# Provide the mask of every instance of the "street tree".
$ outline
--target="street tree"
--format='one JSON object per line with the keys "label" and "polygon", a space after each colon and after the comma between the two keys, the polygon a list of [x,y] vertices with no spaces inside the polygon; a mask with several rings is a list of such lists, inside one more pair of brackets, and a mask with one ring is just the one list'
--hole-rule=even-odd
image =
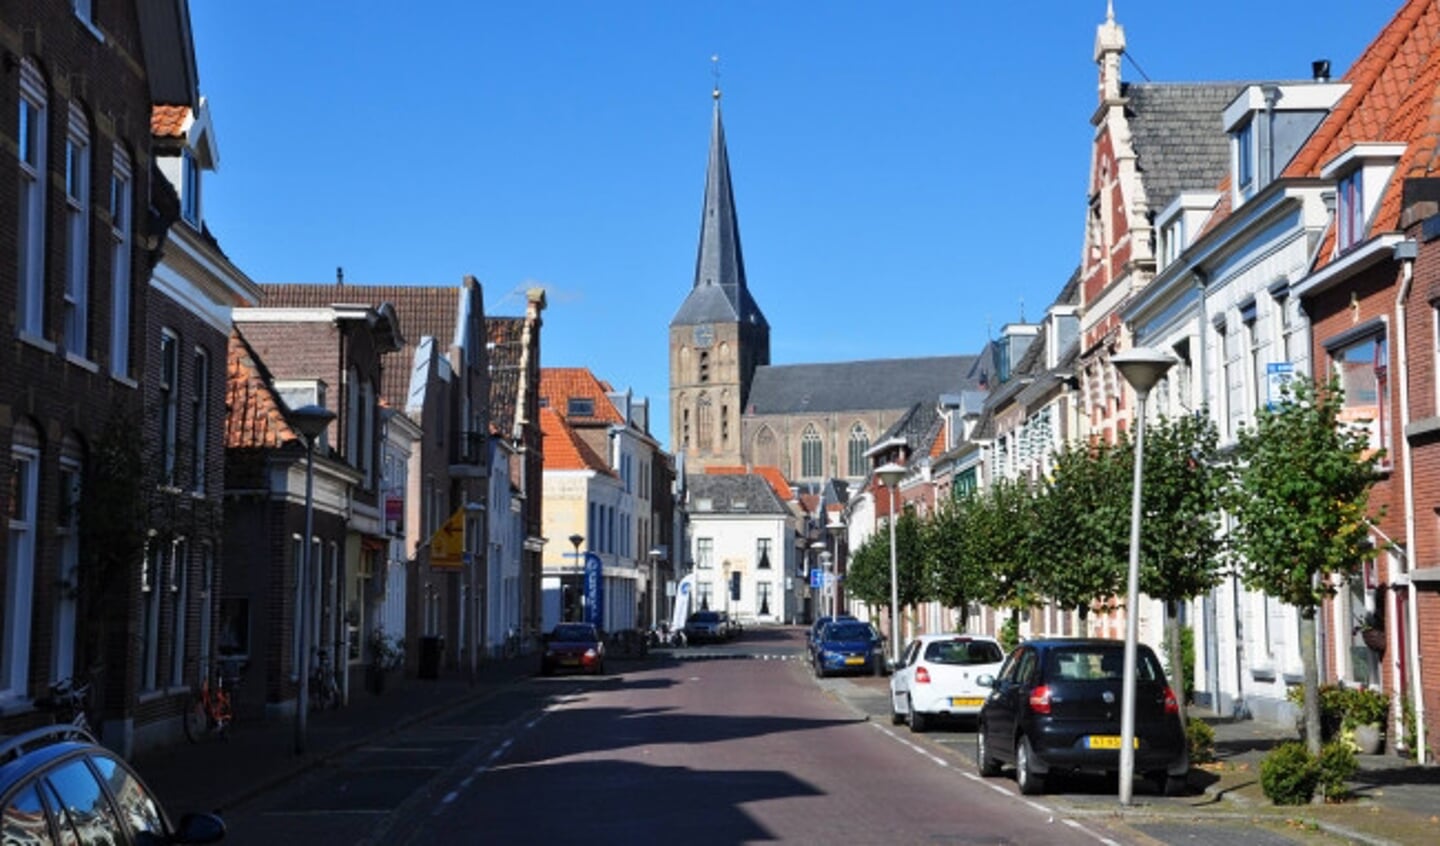
{"label": "street tree", "polygon": [[1123,593],[1126,577],[1131,484],[1129,452],[1116,444],[1071,444],[1054,457],[1054,469],[1035,497],[1031,541],[1036,558],[1047,563],[1035,573],[1035,589],[1064,609],[1076,609],[1083,621],[1094,603]]}
{"label": "street tree", "polygon": [[[921,546],[924,567],[923,578],[932,598],[947,607],[956,609],[959,615],[959,631],[967,630],[969,604],[977,599],[981,592],[980,571],[968,550],[969,532],[965,518],[967,512],[964,502],[952,500],[941,503],[937,511],[921,524]],[[963,499],[968,499],[976,495],[972,493],[964,495]]]}
{"label": "street tree", "polygon": [[1231,535],[1244,584],[1296,607],[1300,618],[1300,652],[1303,663],[1306,740],[1312,754],[1320,752],[1321,738],[1316,656],[1316,611],[1334,591],[1332,576],[1350,576],[1373,554],[1367,529],[1368,492],[1377,478],[1376,457],[1364,432],[1340,421],[1345,396],[1337,381],[1316,383],[1298,377],[1288,384],[1275,408],[1260,410],[1254,426],[1242,428],[1238,438],[1234,483],[1227,489],[1226,504],[1238,521]]}
{"label": "street tree", "polygon": [[[1194,599],[1214,587],[1221,580],[1221,565],[1225,543],[1220,530],[1221,501],[1229,474],[1218,458],[1218,434],[1209,416],[1187,415],[1148,423],[1145,437],[1140,588],[1143,594],[1165,602],[1166,628],[1174,687],[1183,698],[1191,668],[1183,666],[1178,610],[1180,603]],[[1126,442],[1128,473],[1133,473],[1133,443]]]}
{"label": "street tree", "polygon": [[1034,605],[1040,594],[1035,576],[1042,565],[1032,552],[1031,533],[1035,501],[1024,482],[1000,479],[979,494],[960,501],[965,510],[967,545],[964,566],[975,567],[983,586],[978,598],[990,606],[1009,609],[1012,627],[1017,624],[1020,611]]}

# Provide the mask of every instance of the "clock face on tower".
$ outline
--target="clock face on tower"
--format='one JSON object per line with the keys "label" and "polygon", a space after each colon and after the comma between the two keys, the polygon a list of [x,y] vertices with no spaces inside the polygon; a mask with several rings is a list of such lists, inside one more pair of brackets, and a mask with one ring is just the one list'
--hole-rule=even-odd
{"label": "clock face on tower", "polygon": [[694,343],[697,348],[708,348],[714,343],[714,331],[713,326],[707,324],[703,324],[694,326]]}

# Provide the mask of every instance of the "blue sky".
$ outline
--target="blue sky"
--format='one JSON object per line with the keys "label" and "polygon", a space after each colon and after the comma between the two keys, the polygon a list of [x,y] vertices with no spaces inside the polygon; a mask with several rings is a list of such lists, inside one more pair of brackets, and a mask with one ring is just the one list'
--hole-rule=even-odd
{"label": "blue sky", "polygon": [[[1106,0],[838,2],[629,2],[308,2],[196,0],[191,7],[202,93],[209,98],[222,164],[205,185],[206,220],[233,262],[259,282],[331,282],[339,265],[356,284],[455,284],[468,273],[483,282],[489,314],[520,315],[528,286],[548,289],[542,356],[546,366],[582,366],[652,402],[656,437],[668,441],[667,325],[692,285],[711,115],[712,55],[718,55],[723,110],[749,285],[772,327],[772,364],[973,353],[1006,322],[1041,316],[1080,258],[1097,76],[1091,50]],[[1206,4],[1116,0],[1131,56],[1124,79],[1162,81],[1308,79],[1312,59],[1329,58],[1337,79],[1400,7],[1401,0],[1210,0]]]}

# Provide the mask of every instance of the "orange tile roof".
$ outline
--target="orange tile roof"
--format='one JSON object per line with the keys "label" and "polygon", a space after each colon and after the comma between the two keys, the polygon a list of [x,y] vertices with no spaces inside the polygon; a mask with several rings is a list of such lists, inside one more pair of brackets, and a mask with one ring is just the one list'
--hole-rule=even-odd
{"label": "orange tile roof", "polygon": [[560,414],[550,408],[541,408],[540,418],[543,441],[544,470],[549,471],[566,471],[589,470],[610,475],[615,475],[602,458],[572,430]]}
{"label": "orange tile roof", "polygon": [[[1283,172],[1282,177],[1318,177],[1323,167],[1355,144],[1367,142],[1396,142],[1408,144],[1372,217],[1369,235],[1399,229],[1404,179],[1432,175],[1437,166],[1437,137],[1440,133],[1440,106],[1436,106],[1440,85],[1440,8],[1431,0],[1408,0],[1341,80],[1352,86]],[[1325,265],[1333,254],[1334,224],[1321,245],[1317,266]]]}
{"label": "orange tile roof", "polygon": [[238,330],[233,330],[230,336],[227,359],[226,403],[228,411],[225,422],[224,443],[227,448],[276,448],[299,439],[298,434],[291,428],[282,411],[283,405],[273,390],[270,375]]}
{"label": "orange tile roof", "polygon": [[[540,392],[542,402],[572,423],[598,423],[625,424],[624,420],[607,395],[613,389],[610,384],[599,379],[587,368],[547,368],[542,368]],[[592,399],[595,412],[594,417],[579,417],[568,414],[568,399]]]}
{"label": "orange tile roof", "polygon": [[753,474],[760,475],[768,482],[776,494],[784,502],[790,502],[795,500],[795,493],[778,467],[767,465],[748,466],[738,465],[707,466],[704,470],[705,474],[718,475],[727,475],[736,474],[740,475]]}
{"label": "orange tile roof", "polygon": [[152,135],[159,137],[178,138],[183,137],[190,111],[189,107],[185,105],[156,105],[152,107],[151,126]]}

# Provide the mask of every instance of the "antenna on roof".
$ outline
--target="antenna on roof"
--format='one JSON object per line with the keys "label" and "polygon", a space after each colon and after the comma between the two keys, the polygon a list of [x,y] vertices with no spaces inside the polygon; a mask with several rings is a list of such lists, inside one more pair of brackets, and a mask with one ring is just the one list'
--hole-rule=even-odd
{"label": "antenna on roof", "polygon": [[1019,321],[1021,324],[1025,324],[1024,304],[1024,300],[1022,296],[1019,300]]}
{"label": "antenna on roof", "polygon": [[344,284],[344,275],[343,266],[337,266],[336,271],[336,283],[338,287]]}

